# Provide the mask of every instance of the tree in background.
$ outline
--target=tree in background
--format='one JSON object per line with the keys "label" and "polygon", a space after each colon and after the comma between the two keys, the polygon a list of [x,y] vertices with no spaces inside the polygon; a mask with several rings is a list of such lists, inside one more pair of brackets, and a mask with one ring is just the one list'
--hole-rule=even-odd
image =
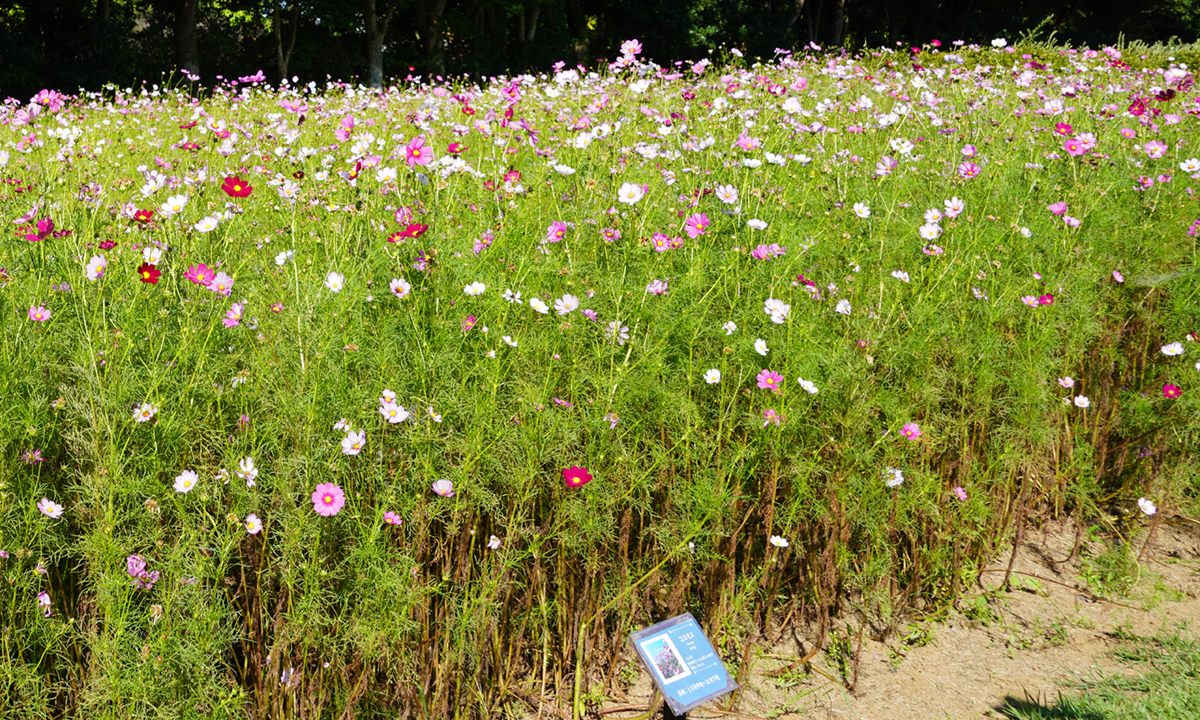
{"label": "tree in background", "polygon": [[595,0],[294,0],[0,0],[0,94],[27,98],[43,87],[96,89],[111,81],[125,87],[141,80],[158,83],[165,74],[187,69],[209,82],[217,75],[234,77],[273,67],[281,78],[362,80],[375,87],[412,66],[417,74],[467,73],[489,75],[545,69],[558,60],[588,65],[614,56],[621,41],[637,37],[644,46],[643,57],[661,62],[701,58],[721,46],[737,47],[750,56],[772,56],[776,48],[795,49],[814,43],[823,46],[919,45],[932,39],[986,41],[1000,36],[1012,39],[1039,25],[1059,41],[1097,46],[1118,41],[1118,34],[1147,41],[1194,40],[1200,27],[1200,0],[921,0]]}

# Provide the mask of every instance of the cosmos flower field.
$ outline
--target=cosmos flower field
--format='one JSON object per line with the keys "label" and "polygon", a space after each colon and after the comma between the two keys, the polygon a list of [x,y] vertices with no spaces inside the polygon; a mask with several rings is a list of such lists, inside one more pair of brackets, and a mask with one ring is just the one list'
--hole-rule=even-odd
{"label": "cosmos flower field", "polygon": [[846,616],[893,627],[911,612],[944,613],[1023,527],[1070,515],[1133,553],[1157,524],[1197,516],[1197,381],[1200,92],[1186,63],[1061,48],[957,45],[843,55],[807,51],[753,66],[737,55],[657,67],[630,41],[611,65],[480,81],[409,78],[381,93],[340,83],[265,85],[261,74],[204,88],[185,78],[164,85],[8,101],[0,112],[0,398],[0,701],[12,717],[496,717],[558,711],[579,716],[636,678],[628,633],[686,610],[696,615],[742,684],[786,627],[819,645]]}

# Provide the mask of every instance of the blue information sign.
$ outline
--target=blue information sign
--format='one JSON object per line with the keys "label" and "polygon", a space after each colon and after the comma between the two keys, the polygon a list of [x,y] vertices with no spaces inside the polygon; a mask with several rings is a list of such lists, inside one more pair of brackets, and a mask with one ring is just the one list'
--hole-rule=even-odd
{"label": "blue information sign", "polygon": [[678,715],[738,688],[737,684],[731,679],[716,652],[693,616],[689,612],[630,634],[631,640],[642,662],[674,713]]}

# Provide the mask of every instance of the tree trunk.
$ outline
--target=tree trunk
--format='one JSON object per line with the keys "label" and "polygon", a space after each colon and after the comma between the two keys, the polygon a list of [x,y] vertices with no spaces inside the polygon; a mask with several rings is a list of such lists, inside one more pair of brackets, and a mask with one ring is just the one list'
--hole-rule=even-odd
{"label": "tree trunk", "polygon": [[414,4],[414,12],[417,22],[417,30],[429,67],[431,74],[438,75],[444,74],[444,47],[441,36],[441,21],[446,5],[446,0],[417,0]]}
{"label": "tree trunk", "polygon": [[366,27],[367,55],[369,71],[369,86],[374,89],[383,89],[382,75],[383,43],[389,24],[395,10],[394,6],[389,9],[381,23],[376,13],[376,0],[366,0]]}
{"label": "tree trunk", "polygon": [[198,0],[178,0],[176,8],[174,34],[177,67],[193,73],[199,74],[198,54],[196,32],[196,18],[198,7]]}
{"label": "tree trunk", "polygon": [[583,12],[580,0],[566,0],[565,6],[568,28],[573,38],[571,45],[577,64],[586,64],[587,60],[588,40],[588,29],[587,18]]}
{"label": "tree trunk", "polygon": [[[540,12],[540,5],[534,3],[531,14],[523,4],[519,18],[520,22],[519,29],[519,37],[521,52],[520,71],[524,74],[528,69],[531,53],[537,30],[537,25]],[[527,22],[526,14],[530,14]]]}
{"label": "tree trunk", "polygon": [[97,8],[97,21],[102,27],[107,26],[110,20],[111,14],[112,0],[99,0]]}
{"label": "tree trunk", "polygon": [[273,0],[273,33],[276,39],[277,61],[281,85],[288,75],[288,65],[295,46],[298,24],[299,6],[296,0],[292,0],[292,11],[290,37],[286,53],[283,47],[282,22],[282,14],[279,0]]}
{"label": "tree trunk", "polygon": [[845,27],[847,18],[847,14],[845,9],[847,0],[838,0],[837,5],[837,15],[835,21],[835,28],[834,32],[835,44],[840,47],[843,46],[845,39]]}
{"label": "tree trunk", "polygon": [[824,6],[824,0],[817,0],[815,15],[811,11],[807,14],[809,26],[809,40],[813,43],[817,43],[820,33],[820,27]]}
{"label": "tree trunk", "polygon": [[795,0],[793,9],[785,26],[789,31],[800,17],[803,11],[805,0]]}

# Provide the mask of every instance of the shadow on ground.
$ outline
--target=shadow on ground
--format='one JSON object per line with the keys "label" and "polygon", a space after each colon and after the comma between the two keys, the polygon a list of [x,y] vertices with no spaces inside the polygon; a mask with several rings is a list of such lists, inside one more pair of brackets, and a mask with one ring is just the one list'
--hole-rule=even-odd
{"label": "shadow on ground", "polygon": [[1012,720],[1106,720],[1104,715],[1088,710],[1084,710],[1061,703],[1061,698],[1053,707],[1048,702],[1031,698],[1019,699],[1010,695],[1006,697],[1002,703],[994,708],[1000,716]]}

